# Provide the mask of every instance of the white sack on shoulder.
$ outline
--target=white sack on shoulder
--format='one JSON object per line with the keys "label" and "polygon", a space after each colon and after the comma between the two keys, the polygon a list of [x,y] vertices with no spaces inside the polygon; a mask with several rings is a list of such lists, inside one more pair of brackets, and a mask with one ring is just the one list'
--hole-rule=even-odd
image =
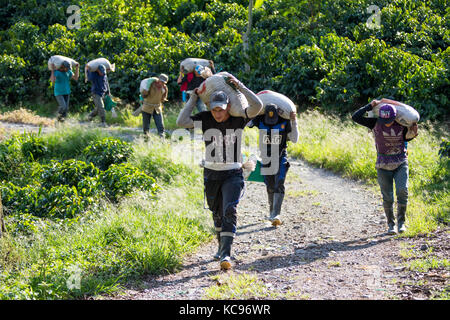
{"label": "white sack on shoulder", "polygon": [[53,55],[48,61],[48,69],[51,70],[52,70],[52,64],[54,64],[56,69],[55,70],[59,69],[64,61],[66,61],[70,63],[73,69],[78,63],[78,62],[73,59],[64,56],[58,55]]}
{"label": "white sack on shoulder", "polygon": [[278,106],[284,112],[280,115],[285,119],[290,119],[290,112],[296,112],[296,107],[294,103],[289,98],[282,94],[269,90],[265,90],[257,93],[257,95],[263,103],[263,107],[259,114],[264,114],[265,110],[265,106],[268,104],[274,104]]}
{"label": "white sack on shoulder", "polygon": [[[400,103],[400,105],[394,105],[397,111],[397,115],[395,121],[396,121],[401,125],[406,126],[404,127],[409,127],[416,123],[420,120],[420,116],[418,112],[412,107],[403,103]],[[371,116],[377,118],[378,116],[380,107],[387,103],[380,103],[373,107]]]}
{"label": "white sack on shoulder", "polygon": [[180,64],[180,72],[184,71],[182,69],[187,73],[193,72],[196,66],[199,65],[203,66],[204,67],[208,67],[211,65],[210,64],[209,60],[198,58],[186,58],[188,59],[184,59]]}
{"label": "white sack on shoulder", "polygon": [[226,78],[233,76],[226,72],[221,72],[211,76],[204,81],[197,90],[197,92],[200,98],[206,105],[210,110],[210,97],[213,92],[220,91],[224,91],[228,95],[230,102],[231,107],[229,113],[233,116],[237,117],[243,114],[242,110],[243,110],[249,106],[248,102],[244,95],[239,91],[233,88],[226,83]]}

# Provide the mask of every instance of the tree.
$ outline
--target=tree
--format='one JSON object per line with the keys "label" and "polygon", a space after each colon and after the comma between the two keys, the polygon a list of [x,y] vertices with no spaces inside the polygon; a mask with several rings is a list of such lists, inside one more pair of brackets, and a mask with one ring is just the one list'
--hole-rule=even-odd
{"label": "tree", "polygon": [[245,61],[245,71],[248,72],[250,71],[250,67],[248,63],[249,40],[250,32],[251,34],[252,22],[253,0],[249,0],[248,15],[248,22],[246,31],[244,35],[243,36],[243,45]]}
{"label": "tree", "polygon": [[248,22],[246,31],[244,35],[243,36],[243,45],[245,60],[245,71],[248,72],[250,71],[250,67],[248,63],[249,40],[249,39],[252,27],[253,13],[253,8],[257,8],[261,7],[264,1],[265,0],[256,0],[255,5],[253,0],[249,0],[248,13]]}

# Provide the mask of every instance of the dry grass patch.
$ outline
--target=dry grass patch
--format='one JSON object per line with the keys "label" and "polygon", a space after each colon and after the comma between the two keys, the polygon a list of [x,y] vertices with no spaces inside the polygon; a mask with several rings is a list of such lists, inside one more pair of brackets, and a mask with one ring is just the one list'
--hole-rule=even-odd
{"label": "dry grass patch", "polygon": [[51,127],[49,126],[54,126],[56,120],[43,117],[37,115],[33,112],[24,108],[20,108],[20,109],[7,112],[0,114],[0,121],[3,121],[12,123],[29,124],[33,125]]}

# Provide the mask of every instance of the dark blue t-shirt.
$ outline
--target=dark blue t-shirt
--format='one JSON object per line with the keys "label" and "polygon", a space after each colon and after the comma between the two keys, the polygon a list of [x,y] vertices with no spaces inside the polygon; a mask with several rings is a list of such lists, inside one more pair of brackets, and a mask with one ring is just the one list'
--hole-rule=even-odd
{"label": "dark blue t-shirt", "polygon": [[91,81],[92,85],[91,92],[92,92],[102,97],[103,97],[108,90],[107,79],[106,73],[102,76],[100,76],[95,70],[94,72],[88,71],[88,80]]}
{"label": "dark blue t-shirt", "polygon": [[[264,121],[265,115],[260,115],[255,117],[249,125],[249,127],[255,127],[259,128],[260,132],[260,148],[265,147],[264,153],[269,157],[271,156],[271,152],[272,148],[271,145],[275,145],[275,150],[280,157],[287,156],[286,147],[287,149],[287,142],[288,138],[287,135],[292,131],[292,127],[290,121],[279,116],[276,124],[272,125],[267,125]],[[261,152],[264,150],[260,150]]]}

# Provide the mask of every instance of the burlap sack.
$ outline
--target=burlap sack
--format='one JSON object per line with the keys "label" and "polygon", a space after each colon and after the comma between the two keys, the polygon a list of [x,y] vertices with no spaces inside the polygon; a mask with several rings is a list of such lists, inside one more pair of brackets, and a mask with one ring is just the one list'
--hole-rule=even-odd
{"label": "burlap sack", "polygon": [[188,73],[193,72],[195,68],[197,65],[201,65],[204,67],[208,67],[211,65],[210,64],[209,60],[197,58],[186,58],[188,59],[184,59],[180,64],[180,72],[183,72],[183,68],[186,73]]}
{"label": "burlap sack", "polygon": [[52,64],[54,64],[56,69],[55,70],[59,69],[64,61],[66,61],[70,63],[73,69],[78,63],[78,62],[70,58],[63,56],[57,55],[53,55],[48,61],[48,69],[51,70],[52,70]]}
{"label": "burlap sack", "polygon": [[230,101],[231,107],[229,113],[233,116],[237,117],[243,115],[243,110],[249,106],[248,102],[244,95],[239,91],[226,83],[226,79],[232,75],[226,72],[220,72],[209,77],[201,84],[197,90],[199,97],[206,105],[210,110],[210,97],[213,92],[218,91],[224,91],[228,96]]}
{"label": "burlap sack", "polygon": [[265,90],[257,93],[257,95],[263,103],[263,107],[259,114],[264,114],[266,105],[271,103],[276,105],[280,107],[283,112],[280,116],[286,119],[290,119],[290,112],[296,112],[296,107],[294,103],[290,99],[284,95],[270,90]]}
{"label": "burlap sack", "polygon": [[[418,112],[412,107],[408,105],[402,103],[399,105],[394,105],[397,111],[397,115],[395,121],[396,121],[401,125],[406,126],[404,127],[409,127],[416,123],[420,120],[420,116]],[[382,105],[387,104],[385,103],[381,103],[373,107],[372,112],[368,116],[377,118],[379,114],[379,110]]]}

